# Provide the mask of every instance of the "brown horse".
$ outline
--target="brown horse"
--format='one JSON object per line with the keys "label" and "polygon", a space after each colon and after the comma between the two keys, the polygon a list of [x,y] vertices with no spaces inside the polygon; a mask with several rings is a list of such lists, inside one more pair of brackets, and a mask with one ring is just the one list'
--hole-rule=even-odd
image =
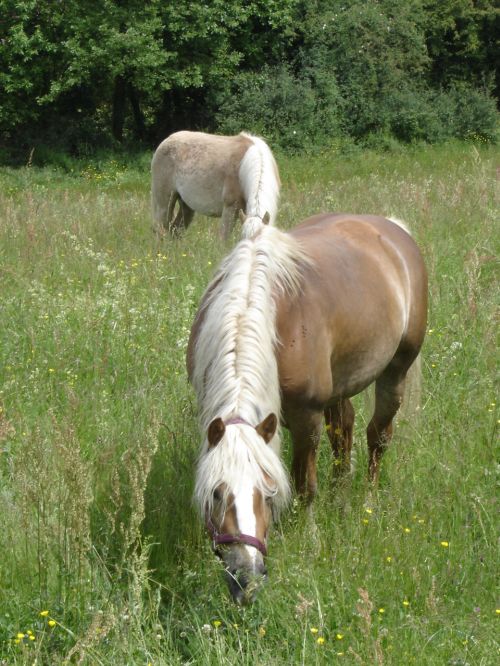
{"label": "brown horse", "polygon": [[252,599],[256,577],[265,575],[266,538],[272,515],[288,502],[289,489],[279,454],[278,416],[291,433],[293,444],[292,475],[298,492],[312,499],[316,491],[316,457],[324,421],[335,457],[344,471],[350,467],[354,413],[350,398],[375,382],[375,410],[367,429],[370,479],[377,480],[380,458],[391,437],[393,419],[401,403],[406,374],[420,351],[426,328],[427,294],[426,270],[418,247],[402,224],[378,216],[323,214],[310,218],[288,233],[264,225],[258,235],[240,242],[222,264],[205,293],[191,330],[187,359],[189,375],[197,394],[204,440],[197,470],[195,495],[216,549],[225,563],[232,595],[239,603]]}
{"label": "brown horse", "polygon": [[[222,217],[222,234],[227,237],[240,210],[244,210],[247,217],[263,220],[265,212],[269,213],[270,223],[274,224],[277,210],[280,188],[280,180],[277,166],[271,151],[266,143],[260,138],[244,133],[234,136],[221,136],[197,132],[181,131],[171,135],[158,146],[152,161],[152,204],[155,223],[170,232],[175,232],[191,223],[195,212],[214,217]],[[176,203],[179,209],[175,215]]]}

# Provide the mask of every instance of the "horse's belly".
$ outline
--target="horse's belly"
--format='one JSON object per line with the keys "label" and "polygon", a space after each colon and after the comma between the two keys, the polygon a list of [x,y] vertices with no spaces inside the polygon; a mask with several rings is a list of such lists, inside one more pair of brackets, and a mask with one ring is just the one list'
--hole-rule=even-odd
{"label": "horse's belly", "polygon": [[179,180],[176,184],[178,192],[184,202],[193,210],[204,215],[215,217],[221,217],[223,207],[222,196],[222,187],[220,183],[213,184],[189,178]]}
{"label": "horse's belly", "polygon": [[332,393],[330,401],[334,402],[342,398],[349,398],[361,392],[374,382],[381,373],[388,365],[395,352],[394,347],[389,351],[379,350],[378,353],[374,351],[369,358],[352,357],[336,363],[332,363]]}

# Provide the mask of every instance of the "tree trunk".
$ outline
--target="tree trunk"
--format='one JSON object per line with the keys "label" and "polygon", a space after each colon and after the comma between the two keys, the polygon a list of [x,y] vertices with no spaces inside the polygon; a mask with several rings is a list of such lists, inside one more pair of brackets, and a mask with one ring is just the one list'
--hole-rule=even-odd
{"label": "tree trunk", "polygon": [[132,109],[134,119],[136,139],[143,140],[145,137],[145,123],[144,116],[140,108],[140,105],[137,93],[134,88],[132,84],[128,85],[128,93]]}
{"label": "tree trunk", "polygon": [[125,118],[126,104],[126,84],[125,79],[121,76],[117,76],[115,80],[112,105],[112,134],[115,139],[120,142],[123,140],[123,131]]}

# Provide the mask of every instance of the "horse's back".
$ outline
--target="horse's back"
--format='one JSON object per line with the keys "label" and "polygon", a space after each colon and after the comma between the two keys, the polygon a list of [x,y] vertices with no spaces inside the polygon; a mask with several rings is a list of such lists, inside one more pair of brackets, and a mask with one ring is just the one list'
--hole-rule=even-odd
{"label": "horse's back", "polygon": [[292,299],[283,296],[278,299],[278,324],[280,340],[280,371],[284,379],[284,391],[311,394],[319,403],[329,396],[352,395],[367,386],[403,347],[409,349],[409,356],[417,353],[425,334],[427,299],[427,281],[425,267],[417,246],[409,233],[400,226],[383,217],[336,214],[324,214],[309,218],[291,231],[312,261],[311,266],[304,268],[303,288],[298,298]]}
{"label": "horse's back", "polygon": [[245,152],[253,143],[247,135],[241,134],[233,136],[216,135],[200,132],[182,130],[169,135],[156,149],[153,161],[167,156],[180,162],[187,160],[197,160],[211,158],[215,164],[222,163],[228,160],[241,160]]}

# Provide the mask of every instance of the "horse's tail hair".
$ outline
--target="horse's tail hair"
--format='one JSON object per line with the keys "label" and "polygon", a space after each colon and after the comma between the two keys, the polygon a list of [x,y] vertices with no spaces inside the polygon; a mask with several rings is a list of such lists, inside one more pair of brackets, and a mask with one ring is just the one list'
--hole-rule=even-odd
{"label": "horse's tail hair", "polygon": [[247,150],[241,162],[239,170],[239,177],[246,203],[246,216],[251,217],[258,217],[262,219],[266,212],[270,214],[270,224],[274,225],[277,213],[281,182],[279,176],[279,171],[274,157],[271,150],[265,141],[259,137],[248,134],[241,133],[253,142]]}
{"label": "horse's tail hair", "polygon": [[[421,353],[419,353],[407,372],[402,402],[395,418],[402,418],[406,420],[410,420],[417,416],[421,409],[422,381],[422,362]],[[375,407],[375,384],[371,384],[363,393],[365,409],[368,422],[371,418]]]}
{"label": "horse's tail hair", "polygon": [[413,363],[410,367],[406,376],[404,396],[400,411],[401,416],[406,419],[411,419],[419,413],[421,408],[422,382],[422,362],[421,353],[419,353]]}

